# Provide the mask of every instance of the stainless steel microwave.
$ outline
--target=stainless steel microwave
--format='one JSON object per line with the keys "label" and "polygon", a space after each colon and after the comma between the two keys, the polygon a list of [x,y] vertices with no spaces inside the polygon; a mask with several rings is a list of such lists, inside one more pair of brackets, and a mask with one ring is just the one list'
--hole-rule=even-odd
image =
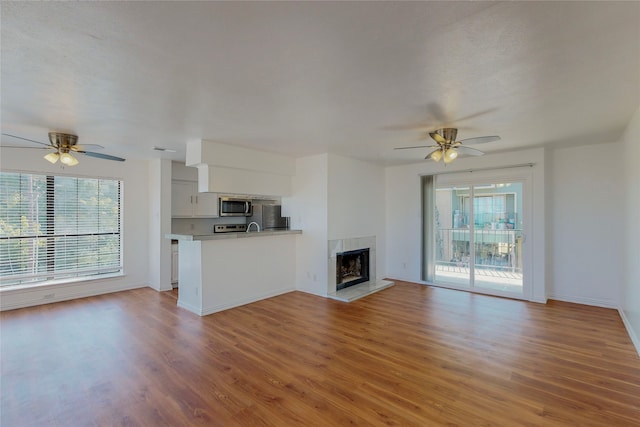
{"label": "stainless steel microwave", "polygon": [[219,197],[219,216],[223,217],[246,216],[244,217],[252,216],[253,211],[252,206],[252,202],[250,199],[246,199],[227,197]]}

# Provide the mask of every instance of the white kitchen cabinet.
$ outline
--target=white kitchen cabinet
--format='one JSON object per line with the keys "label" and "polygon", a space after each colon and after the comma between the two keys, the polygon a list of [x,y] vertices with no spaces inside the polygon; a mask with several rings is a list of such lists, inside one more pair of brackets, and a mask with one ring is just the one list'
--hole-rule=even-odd
{"label": "white kitchen cabinet", "polygon": [[218,217],[218,201],[216,193],[199,193],[197,190],[197,182],[181,180],[172,180],[172,217],[180,217],[184,218],[197,217],[204,217],[209,218]]}
{"label": "white kitchen cabinet", "polygon": [[193,216],[193,208],[192,204],[193,198],[193,182],[187,181],[182,181],[174,180],[172,183],[172,193],[171,197],[172,203],[172,217],[189,217]]}
{"label": "white kitchen cabinet", "polygon": [[197,183],[194,183],[195,195],[195,208],[194,215],[202,217],[219,217],[218,208],[218,200],[217,193],[197,193]]}

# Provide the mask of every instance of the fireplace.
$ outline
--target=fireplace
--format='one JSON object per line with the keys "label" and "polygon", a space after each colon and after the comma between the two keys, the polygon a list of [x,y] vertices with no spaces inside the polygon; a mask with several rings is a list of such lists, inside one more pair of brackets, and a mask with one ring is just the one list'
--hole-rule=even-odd
{"label": "fireplace", "polygon": [[369,275],[369,248],[365,248],[336,254],[336,290],[340,290],[370,280]]}

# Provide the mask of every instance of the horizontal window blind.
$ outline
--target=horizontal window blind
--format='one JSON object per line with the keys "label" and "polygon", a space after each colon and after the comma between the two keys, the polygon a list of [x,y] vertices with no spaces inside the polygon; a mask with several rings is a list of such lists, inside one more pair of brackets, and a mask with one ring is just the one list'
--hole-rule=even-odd
{"label": "horizontal window blind", "polygon": [[0,286],[23,284],[36,284],[44,281],[118,273],[122,271],[121,246],[121,181],[115,180],[0,172]]}

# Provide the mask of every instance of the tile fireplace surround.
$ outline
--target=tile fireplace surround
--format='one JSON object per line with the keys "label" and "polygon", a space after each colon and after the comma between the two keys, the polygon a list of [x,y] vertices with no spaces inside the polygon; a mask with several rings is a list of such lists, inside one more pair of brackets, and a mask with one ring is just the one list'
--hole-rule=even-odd
{"label": "tile fireplace surround", "polygon": [[[349,302],[389,287],[393,285],[392,281],[377,280],[376,273],[376,236],[363,237],[332,240],[328,241],[328,287],[327,289],[328,297],[342,301]],[[369,248],[369,281],[362,283],[337,291],[336,276],[336,261],[338,253],[362,249]]]}

